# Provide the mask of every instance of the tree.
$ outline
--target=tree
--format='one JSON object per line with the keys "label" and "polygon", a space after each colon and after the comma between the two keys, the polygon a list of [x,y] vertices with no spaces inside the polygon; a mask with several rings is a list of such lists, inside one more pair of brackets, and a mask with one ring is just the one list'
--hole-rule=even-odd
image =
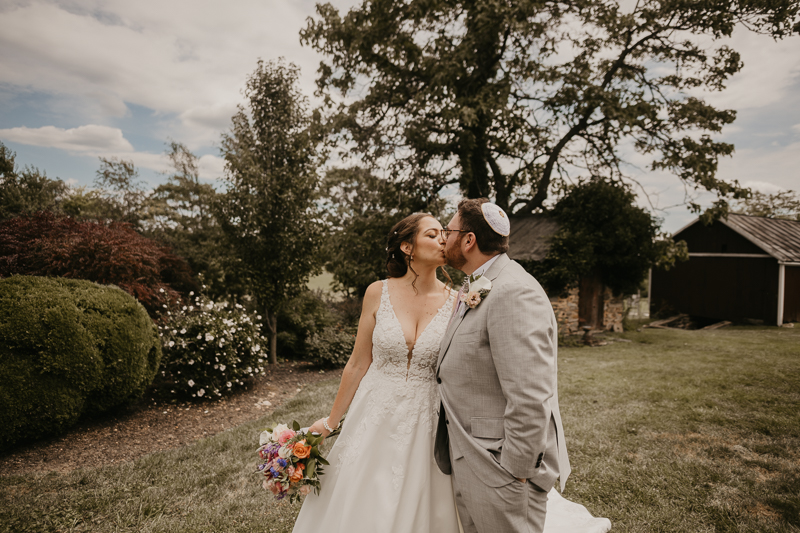
{"label": "tree", "polygon": [[227,188],[215,206],[217,219],[235,251],[240,269],[267,320],[267,328],[270,335],[270,357],[272,364],[277,362],[277,316],[282,306],[305,289],[310,275],[318,272],[321,261],[322,223],[315,200],[319,179],[316,173],[315,143],[309,127],[310,121],[306,100],[297,88],[299,69],[291,64],[259,61],[257,68],[248,78],[244,94],[247,100],[247,108],[241,106],[233,118],[230,132],[223,135],[222,150],[226,163],[225,183]]}
{"label": "tree", "polygon": [[196,157],[184,144],[170,140],[168,154],[174,170],[168,177],[167,182],[156,187],[146,200],[142,224],[144,234],[163,243],[188,262],[194,272],[198,274],[205,286],[204,293],[212,298],[242,296],[245,290],[232,265],[233,253],[214,215],[213,207],[218,195],[211,184],[201,182]]}
{"label": "tree", "polygon": [[617,293],[629,294],[634,292],[652,265],[668,268],[677,260],[688,259],[685,243],[674,243],[669,238],[658,233],[658,221],[645,210],[635,205],[635,196],[631,191],[610,183],[596,180],[582,183],[569,188],[566,195],[554,206],[553,213],[560,225],[558,232],[553,236],[548,254],[543,261],[524,264],[551,293],[558,293],[575,286],[583,279],[593,279]]}
{"label": "tree", "polygon": [[[743,66],[738,53],[720,41],[742,27],[780,39],[799,31],[797,0],[756,1],[728,0],[719,1],[645,0],[623,5],[616,0],[541,1],[470,0],[454,1],[366,0],[343,16],[330,4],[317,4],[317,18],[310,18],[300,40],[328,57],[319,67],[318,92],[325,98],[322,120],[334,140],[344,143],[368,164],[385,166],[394,174],[438,189],[456,181],[466,197],[493,196],[497,204],[520,215],[542,208],[553,190],[561,189],[570,175],[610,178],[616,183],[631,182],[623,169],[626,151],[634,149],[653,158],[651,168],[671,171],[691,189],[705,189],[719,196],[710,213],[724,214],[728,198],[742,198],[747,189],[716,178],[718,158],[732,154],[734,146],[713,140],[712,135],[734,120],[735,111],[716,109],[697,96],[700,90],[717,91]],[[689,203],[696,212],[702,207]]]}
{"label": "tree", "polygon": [[141,222],[145,215],[148,193],[143,183],[138,180],[138,173],[132,161],[100,157],[100,167],[97,171],[94,182],[95,188],[88,190],[84,187],[74,188],[64,201],[63,211],[71,216],[88,220],[103,221],[107,220],[130,223],[137,229],[141,229]]}
{"label": "tree", "polygon": [[46,174],[33,167],[27,167],[22,170],[18,169],[15,162],[15,154],[0,142],[0,221],[24,214],[45,210],[58,210],[60,204],[68,190],[67,186],[62,180],[48,178]]}
{"label": "tree", "polygon": [[20,275],[62,277],[87,280],[106,285],[116,285],[142,303],[153,318],[167,306],[192,290],[197,290],[191,271],[185,262],[158,243],[135,232],[129,224],[116,222],[106,223],[82,221],[48,212],[41,212],[31,215],[25,215],[0,222],[0,277]]}
{"label": "tree", "polygon": [[321,193],[326,203],[327,225],[332,231],[325,245],[326,269],[333,274],[337,290],[346,291],[352,296],[362,296],[370,284],[386,276],[386,250],[387,236],[393,225],[406,216],[414,212],[429,212],[435,216],[441,215],[445,203],[434,194],[426,195],[395,182],[381,178],[362,167],[329,170],[321,186]]}
{"label": "tree", "polygon": [[769,194],[758,191],[752,191],[750,195],[736,204],[733,212],[742,214],[772,218],[777,218],[800,221],[800,196],[795,192],[791,190],[783,190],[776,193]]}

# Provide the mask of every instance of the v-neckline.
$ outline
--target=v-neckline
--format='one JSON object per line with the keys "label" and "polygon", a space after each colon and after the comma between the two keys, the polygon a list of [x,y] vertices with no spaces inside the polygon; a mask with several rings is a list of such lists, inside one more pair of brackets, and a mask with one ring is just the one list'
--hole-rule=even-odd
{"label": "v-neckline", "polygon": [[[416,338],[412,347],[408,349],[409,358],[409,364],[417,345],[432,323],[437,319],[443,308],[445,308],[452,294],[447,297],[445,301],[434,316],[425,326],[417,338]],[[397,326],[398,326],[401,338],[404,345],[407,349],[408,345],[402,326],[402,324],[396,314],[395,309],[391,300],[391,296],[389,290],[389,280],[385,279],[386,287],[386,295],[390,310]]]}

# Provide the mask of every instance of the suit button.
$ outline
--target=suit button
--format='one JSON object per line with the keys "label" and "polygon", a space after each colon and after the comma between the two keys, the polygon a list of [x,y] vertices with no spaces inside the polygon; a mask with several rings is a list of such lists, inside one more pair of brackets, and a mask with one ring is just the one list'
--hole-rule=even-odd
{"label": "suit button", "polygon": [[441,378],[437,377],[436,381],[437,381],[438,384],[441,384],[442,380],[441,382]]}
{"label": "suit button", "polygon": [[445,422],[448,426],[449,424],[449,420],[447,419],[445,419]]}

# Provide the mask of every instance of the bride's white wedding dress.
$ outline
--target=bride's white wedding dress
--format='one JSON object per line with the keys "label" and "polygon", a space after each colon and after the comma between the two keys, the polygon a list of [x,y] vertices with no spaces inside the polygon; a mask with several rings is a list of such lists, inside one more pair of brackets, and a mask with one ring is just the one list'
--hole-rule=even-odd
{"label": "bride's white wedding dress", "polygon": [[[341,433],[327,457],[330,463],[322,477],[320,495],[307,495],[295,524],[294,533],[315,533],[321,530],[348,533],[459,533],[459,526],[450,477],[440,472],[433,458],[433,446],[439,401],[434,376],[441,338],[445,333],[453,307],[455,292],[451,295],[419,337],[410,355],[400,323],[395,314],[389,297],[388,283],[385,279],[373,334],[373,360],[351,403]],[[554,491],[550,494],[545,533],[603,533],[611,528],[609,520],[593,518],[584,507],[564,499]],[[551,504],[554,500],[557,504],[551,517]]]}

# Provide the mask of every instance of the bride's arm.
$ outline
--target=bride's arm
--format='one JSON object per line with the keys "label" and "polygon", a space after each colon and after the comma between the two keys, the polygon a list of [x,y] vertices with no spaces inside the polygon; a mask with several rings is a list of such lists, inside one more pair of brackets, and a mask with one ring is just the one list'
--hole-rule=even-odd
{"label": "bride's arm", "polygon": [[[357,390],[361,380],[366,373],[372,361],[372,336],[376,321],[376,314],[380,304],[382,289],[382,282],[375,282],[368,287],[363,300],[361,316],[359,322],[355,345],[352,353],[345,367],[336,397],[328,419],[329,427],[335,428],[348,408]],[[308,430],[326,436],[330,433],[324,428],[323,419],[319,419]]]}

